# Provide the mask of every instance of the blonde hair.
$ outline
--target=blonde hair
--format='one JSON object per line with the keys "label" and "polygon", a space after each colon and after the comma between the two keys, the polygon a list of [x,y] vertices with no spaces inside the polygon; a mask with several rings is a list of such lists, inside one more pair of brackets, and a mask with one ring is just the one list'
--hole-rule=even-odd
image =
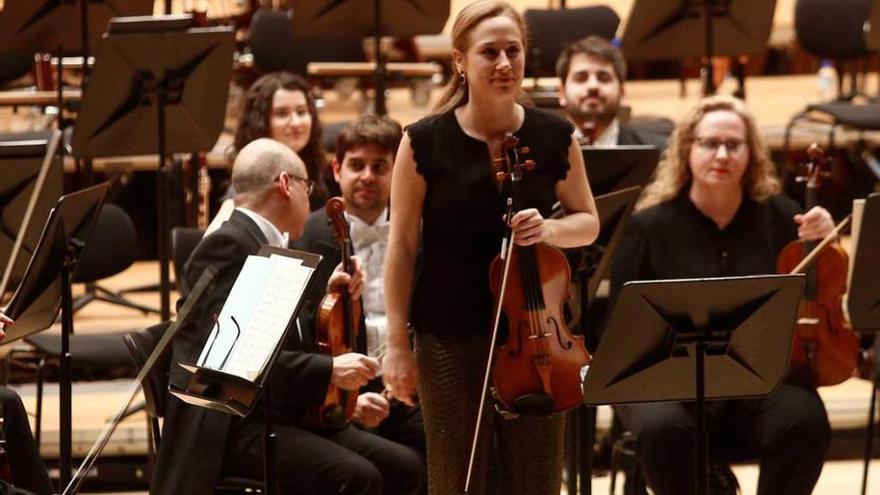
{"label": "blonde hair", "polygon": [[[520,30],[523,46],[523,57],[527,52],[528,46],[528,30],[524,20],[520,13],[507,2],[499,0],[478,0],[464,7],[458,14],[453,25],[451,35],[453,48],[462,53],[466,53],[472,41],[471,36],[473,31],[479,24],[488,19],[501,16],[506,16],[512,19]],[[468,103],[468,82],[461,83],[455,65],[456,61],[452,60],[451,75],[443,94],[434,109],[434,113],[443,113]],[[527,103],[528,99],[521,89],[516,99],[521,103]]]}
{"label": "blonde hair", "polygon": [[647,187],[636,209],[642,209],[672,199],[691,183],[690,154],[695,138],[695,128],[708,113],[719,111],[729,111],[739,115],[746,127],[746,142],[749,155],[747,167],[742,179],[743,191],[756,201],[762,201],[778,193],[781,188],[780,182],[775,173],[775,167],[769,156],[752,114],[741,100],[728,96],[713,96],[704,99],[688,112],[675,129],[669,139],[669,146],[659,164],[653,180]]}

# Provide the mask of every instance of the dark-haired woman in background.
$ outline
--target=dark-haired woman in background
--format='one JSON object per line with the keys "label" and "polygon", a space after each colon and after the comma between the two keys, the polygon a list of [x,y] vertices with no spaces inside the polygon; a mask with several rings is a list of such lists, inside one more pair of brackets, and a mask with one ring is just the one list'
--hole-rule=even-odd
{"label": "dark-haired woman in background", "polygon": [[246,93],[243,111],[234,138],[231,150],[232,157],[247,144],[256,139],[266,137],[282,142],[292,149],[304,161],[310,179],[316,181],[315,189],[310,198],[310,205],[312,210],[323,207],[329,195],[326,180],[328,166],[322,141],[322,126],[320,122],[314,98],[311,94],[309,86],[303,78],[290,72],[274,72],[259,78]]}
{"label": "dark-haired woman in background", "polygon": [[[315,186],[309,200],[311,211],[323,208],[328,197],[339,194],[338,187],[332,177],[322,140],[323,130],[319,118],[315,101],[305,80],[294,73],[281,71],[264,75],[254,82],[245,95],[243,108],[233,141],[228,151],[229,164],[233,162],[239,150],[254,140],[261,138],[270,138],[283,143],[292,149],[305,163],[309,179],[314,180]],[[232,199],[236,193],[230,184],[219,210],[205,231],[205,235],[214,231],[229,218],[234,208]]]}

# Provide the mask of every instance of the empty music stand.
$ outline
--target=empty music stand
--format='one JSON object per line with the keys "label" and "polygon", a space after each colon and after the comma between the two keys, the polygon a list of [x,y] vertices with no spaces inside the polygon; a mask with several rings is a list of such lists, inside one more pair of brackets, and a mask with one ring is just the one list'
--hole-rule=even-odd
{"label": "empty music stand", "polygon": [[86,158],[128,155],[159,154],[157,182],[157,230],[160,273],[160,318],[166,321],[170,316],[170,304],[168,190],[164,164],[169,154],[202,152],[212,149],[222,129],[232,68],[233,36],[230,28],[190,28],[192,16],[165,16],[115,19],[111,21],[108,35],[103,38],[97,49],[96,62],[87,91],[84,95],[78,122],[73,134],[73,155]]}
{"label": "empty music stand", "polygon": [[630,145],[607,148],[599,147],[582,147],[582,153],[586,167],[591,189],[594,195],[598,196],[634,186],[645,187],[657,166],[660,155],[660,149],[650,145]]}
{"label": "empty music stand", "polygon": [[[853,329],[862,332],[880,332],[880,193],[873,193],[866,198],[853,264],[847,303],[850,319]],[[878,386],[880,388],[880,365],[874,370],[871,400],[869,408],[868,425],[863,467],[862,494],[866,493],[869,464],[873,453],[873,439],[875,432],[875,419]]]}
{"label": "empty music stand", "polygon": [[[711,58],[716,55],[731,56],[756,53],[765,48],[770,35],[776,0],[753,1],[743,0],[636,0],[633,5],[622,40],[622,48],[627,57],[633,59],[679,59],[687,57],[703,57],[704,96],[713,95],[715,91]],[[744,81],[740,80],[741,90],[744,96]]]}
{"label": "empty music stand", "polygon": [[708,460],[705,400],[767,396],[776,389],[788,371],[792,341],[804,281],[802,275],[771,275],[767,276],[629,282],[623,286],[604,334],[584,382],[584,401],[590,405],[669,401],[695,401],[697,421],[697,462],[695,472],[696,494],[707,494]]}
{"label": "empty music stand", "polygon": [[[58,81],[57,88],[58,110],[58,129],[63,129],[63,102],[62,55],[79,55],[83,56],[82,67],[84,78],[88,70],[88,55],[104,32],[108,22],[112,17],[148,14],[152,9],[154,0],[77,0],[73,1],[28,1],[6,2],[0,12],[0,32],[8,34],[0,39],[0,52],[26,53],[43,52],[56,54]],[[91,167],[88,161],[85,170],[86,185],[92,184]],[[63,153],[63,147],[58,150]]]}
{"label": "empty music stand", "polygon": [[61,135],[60,131],[44,132],[11,135],[0,140],[0,265],[6,265],[0,285],[0,300],[11,282],[17,285],[37,244],[43,222],[62,193],[62,165],[56,154]]}
{"label": "empty music stand", "polygon": [[375,113],[384,116],[387,112],[385,100],[385,62],[381,47],[381,37],[386,36],[405,37],[419,35],[440,33],[444,27],[449,16],[450,4],[449,0],[305,0],[297,3],[292,18],[294,36],[300,38],[336,36],[373,36],[376,60]]}
{"label": "empty music stand", "polygon": [[[573,319],[584,338],[588,349],[594,349],[598,341],[598,335],[588,324],[588,316],[598,288],[608,271],[614,251],[618,245],[640,193],[642,187],[635,186],[595,197],[597,211],[602,228],[597,239],[593,244],[582,249],[566,250],[566,254],[577,269],[573,274],[573,279],[577,281],[573,293],[573,305],[578,304]],[[595,436],[595,408],[580,407],[570,412],[567,438],[570,443],[567,468],[569,493],[585,495],[591,493],[590,481],[592,477],[592,446]],[[580,493],[576,490],[580,479]]]}
{"label": "empty music stand", "polygon": [[49,328],[55,320],[58,310],[62,310],[61,350],[59,387],[60,399],[60,467],[59,474],[60,486],[64,486],[71,478],[72,442],[72,422],[71,399],[72,377],[69,338],[73,331],[71,278],[78,256],[88,241],[110,184],[105,183],[80,191],[62,196],[50,213],[37,246],[21,282],[5,311],[17,323],[7,331],[5,342],[11,342]]}

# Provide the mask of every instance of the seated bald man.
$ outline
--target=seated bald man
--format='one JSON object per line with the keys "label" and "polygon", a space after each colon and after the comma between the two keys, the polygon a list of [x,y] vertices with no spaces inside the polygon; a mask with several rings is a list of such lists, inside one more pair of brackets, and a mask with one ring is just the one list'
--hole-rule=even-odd
{"label": "seated bald man", "polygon": [[[171,396],[163,429],[163,439],[150,493],[161,494],[212,494],[222,474],[263,478],[263,407],[271,407],[275,418],[277,468],[280,494],[415,494],[423,486],[425,474],[419,457],[407,448],[351,426],[331,433],[309,430],[302,417],[311,405],[322,403],[329,383],[344,389],[356,389],[377,375],[379,361],[356,352],[332,358],[314,353],[299,341],[299,329],[293,329],[273,370],[271,403],[260,403],[248,417],[241,418],[189,405]],[[211,315],[219,313],[247,257],[266,245],[287,247],[289,237],[300,236],[309,212],[309,195],[313,186],[299,157],[286,146],[269,139],[259,139],[242,148],[234,162],[232,174],[236,208],[229,220],[199,243],[183,270],[183,302],[207,265],[217,269],[215,290],[195,309],[194,323],[183,328],[174,340],[171,376],[172,385],[185,389],[187,376],[175,363],[195,361],[214,325]],[[363,284],[360,269],[352,278],[337,268],[326,285],[347,285],[349,292],[358,298]]]}

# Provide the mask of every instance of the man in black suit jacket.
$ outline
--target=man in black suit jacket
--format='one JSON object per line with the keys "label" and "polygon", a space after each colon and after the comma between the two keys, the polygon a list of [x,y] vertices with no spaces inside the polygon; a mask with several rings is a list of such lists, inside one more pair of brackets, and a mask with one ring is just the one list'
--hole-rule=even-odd
{"label": "man in black suit jacket", "polygon": [[626,63],[620,51],[605,39],[598,36],[591,36],[567,46],[560,55],[556,68],[560,83],[559,101],[569,119],[575,127],[575,132],[581,143],[599,146],[636,145],[653,145],[661,149],[665,149],[667,136],[659,132],[637,129],[621,124],[618,118],[621,100],[624,94],[624,83],[626,76]]}
{"label": "man in black suit jacket", "polygon": [[[420,459],[406,448],[352,427],[331,433],[311,431],[303,426],[302,415],[312,405],[322,403],[329,384],[353,391],[377,375],[379,361],[354,352],[333,358],[309,352],[299,339],[299,328],[291,330],[291,336],[273,369],[271,404],[260,403],[245,419],[186,404],[171,396],[163,429],[163,439],[150,493],[166,495],[211,495],[222,474],[262,478],[263,407],[272,407],[275,419],[277,469],[281,494],[366,494],[417,493],[425,481]],[[301,234],[309,211],[308,196],[313,186],[302,162],[288,147],[269,139],[259,139],[240,150],[231,172],[237,207],[228,221],[198,244],[184,269],[184,297],[208,265],[217,269],[216,287],[197,307],[192,324],[182,329],[173,342],[171,386],[185,389],[187,376],[175,363],[195,362],[213,326],[212,315],[219,313],[247,257],[266,245],[287,246],[287,233],[295,237]],[[329,277],[327,285],[344,285],[356,298],[363,287],[360,270],[352,277],[338,270]]]}
{"label": "man in black suit jacket", "polygon": [[[361,299],[364,311],[358,338],[358,348],[373,357],[382,357],[387,323],[385,315],[383,279],[384,255],[388,240],[388,202],[390,195],[391,171],[402,133],[400,125],[391,118],[365,114],[340,133],[337,139],[336,156],[331,165],[334,178],[339,185],[346,210],[345,216],[350,225],[351,252],[359,258],[366,275],[366,285]],[[420,408],[389,400],[382,394],[383,386],[379,380],[374,380],[361,391],[352,420],[362,427],[371,429],[383,437],[408,446],[425,456],[425,439]],[[311,214],[303,234],[295,243],[295,248],[319,254],[330,263],[322,263],[315,275],[316,282],[306,296],[306,305],[314,307],[323,295],[319,289],[332,273],[328,268],[341,262],[341,249],[329,224],[326,211],[322,209]]]}

